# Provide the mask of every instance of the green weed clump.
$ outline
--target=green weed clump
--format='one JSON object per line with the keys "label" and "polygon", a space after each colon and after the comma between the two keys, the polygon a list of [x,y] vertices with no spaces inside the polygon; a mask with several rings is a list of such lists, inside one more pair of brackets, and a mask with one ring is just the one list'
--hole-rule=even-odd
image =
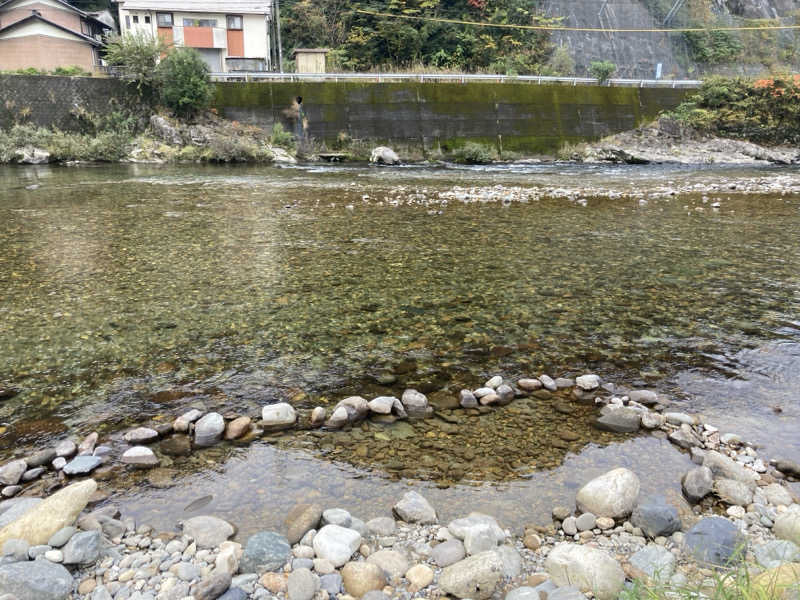
{"label": "green weed clump", "polygon": [[254,141],[230,136],[219,136],[210,140],[204,152],[201,153],[201,159],[210,162],[237,163],[235,162],[272,162],[273,156],[267,147]]}
{"label": "green weed clump", "polygon": [[458,162],[469,164],[487,164],[493,161],[495,154],[493,150],[487,146],[476,142],[468,142],[454,153],[454,159]]}
{"label": "green weed clump", "polygon": [[272,132],[270,138],[271,145],[283,148],[289,150],[294,150],[294,139],[292,134],[285,129],[281,123],[277,122],[273,126]]}
{"label": "green weed clump", "polygon": [[755,566],[737,559],[732,566],[716,570],[712,576],[707,578],[700,583],[689,583],[678,586],[656,581],[635,580],[631,586],[622,591],[618,600],[788,600],[800,594],[800,584],[797,580],[799,573],[797,567],[790,563],[776,569],[755,575],[758,570]]}

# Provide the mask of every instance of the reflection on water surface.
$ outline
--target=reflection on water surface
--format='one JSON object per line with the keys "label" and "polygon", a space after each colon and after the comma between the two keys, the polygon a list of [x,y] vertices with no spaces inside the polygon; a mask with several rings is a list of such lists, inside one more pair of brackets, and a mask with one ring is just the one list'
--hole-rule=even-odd
{"label": "reflection on water surface", "polygon": [[[214,452],[224,453],[219,472],[200,473],[190,462],[167,465],[198,490],[239,486],[243,492],[218,496],[213,507],[222,511],[233,498],[276,503],[275,471],[287,467],[298,494],[311,480],[321,497],[336,497],[338,480],[368,505],[384,509],[396,494],[399,479],[432,481],[430,493],[448,503],[459,494],[472,503],[493,502],[511,518],[521,502],[544,511],[580,469],[623,461],[640,444],[673,460],[678,474],[686,460],[659,440],[615,437],[591,430],[592,408],[561,399],[525,400],[483,417],[448,408],[460,387],[475,387],[493,373],[573,375],[589,370],[628,386],[652,386],[767,445],[768,453],[800,457],[800,442],[790,432],[797,427],[798,286],[800,198],[790,195],[682,194],[672,198],[646,198],[650,189],[751,177],[794,176],[797,170],[515,165],[487,169],[324,167],[282,169],[124,166],[65,169],[2,169],[0,178],[0,380],[20,387],[22,393],[0,405],[0,418],[10,424],[0,441],[6,448],[97,427],[108,433],[148,418],[166,419],[192,404],[255,414],[262,404],[286,398],[302,409],[334,403],[344,395],[400,394],[406,386],[428,392],[441,417],[413,425],[369,425],[339,434],[303,433],[242,449],[224,448],[196,455],[205,463]],[[575,190],[571,200],[530,193],[544,186]],[[147,496],[155,511],[175,493],[158,488]]]}

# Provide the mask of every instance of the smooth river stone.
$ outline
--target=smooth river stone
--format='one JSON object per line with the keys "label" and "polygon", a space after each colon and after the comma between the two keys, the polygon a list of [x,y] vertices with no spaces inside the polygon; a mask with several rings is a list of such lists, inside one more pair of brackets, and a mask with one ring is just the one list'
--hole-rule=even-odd
{"label": "smooth river stone", "polygon": [[153,452],[153,451],[144,446],[134,446],[124,452],[121,458],[122,463],[141,468],[147,468],[154,467],[159,465],[159,460]]}
{"label": "smooth river stone", "polygon": [[590,481],[578,491],[576,498],[577,505],[581,512],[590,512],[599,517],[622,518],[630,515],[636,503],[640,489],[639,478],[630,470],[623,468],[619,468],[608,472]]}
{"label": "smooth river stone", "polygon": [[87,474],[102,464],[102,458],[94,456],[81,455],[76,457],[64,466],[63,472],[68,475],[82,475]]}
{"label": "smooth river stone", "polygon": [[125,441],[131,444],[145,444],[157,440],[159,436],[158,432],[153,429],[145,427],[139,427],[125,433],[123,437]]}
{"label": "smooth river stone", "polygon": [[185,534],[194,539],[198,547],[203,548],[215,548],[224,542],[235,533],[234,527],[228,522],[216,517],[204,515],[190,518],[183,522],[183,530]]}
{"label": "smooth river stone", "polygon": [[24,539],[31,545],[43,545],[47,543],[51,536],[61,529],[74,523],[80,513],[86,506],[91,496],[98,489],[95,480],[90,479],[66,487],[38,503],[28,511],[0,530],[0,548],[9,539]]}
{"label": "smooth river stone", "polygon": [[214,412],[205,415],[195,424],[195,444],[200,447],[207,447],[218,443],[221,439],[225,429],[225,423],[221,414]]}
{"label": "smooth river stone", "polygon": [[24,561],[0,566],[0,592],[10,595],[17,600],[65,600],[69,598],[74,584],[72,576],[68,570],[64,567],[46,560],[38,560],[36,561]]}
{"label": "smooth river stone", "polygon": [[297,417],[295,409],[289,403],[276,403],[278,404],[269,405],[262,408],[262,421],[261,425],[266,429],[271,431],[289,428],[295,424]]}

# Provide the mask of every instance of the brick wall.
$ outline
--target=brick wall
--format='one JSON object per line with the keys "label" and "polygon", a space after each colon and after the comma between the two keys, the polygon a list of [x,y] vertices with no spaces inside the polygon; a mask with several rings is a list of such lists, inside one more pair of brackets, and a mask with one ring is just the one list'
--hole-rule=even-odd
{"label": "brick wall", "polygon": [[32,67],[42,70],[52,70],[60,66],[78,66],[89,72],[93,71],[95,64],[95,50],[89,43],[45,36],[37,35],[16,38],[0,39],[0,70],[14,70]]}
{"label": "brick wall", "polygon": [[[57,127],[64,130],[76,130],[80,128],[80,121],[75,117],[76,107],[93,114],[108,114],[122,106],[136,106],[135,89],[131,89],[127,84],[117,79],[106,78],[10,75],[0,75],[0,128],[7,128],[18,122],[25,122],[47,127]],[[0,56],[4,51],[0,46]]]}

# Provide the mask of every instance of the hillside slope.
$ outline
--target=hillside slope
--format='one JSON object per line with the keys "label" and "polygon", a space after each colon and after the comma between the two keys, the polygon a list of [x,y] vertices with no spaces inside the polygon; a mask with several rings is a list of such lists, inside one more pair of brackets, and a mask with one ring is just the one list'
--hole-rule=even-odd
{"label": "hillside slope", "polygon": [[[577,73],[584,74],[592,60],[610,60],[619,66],[618,76],[653,78],[660,62],[663,76],[681,77],[696,76],[708,73],[758,73],[771,68],[798,68],[800,64],[800,37],[796,31],[763,32],[672,33],[630,33],[564,32],[555,34],[552,41],[567,48],[574,59]],[[613,29],[655,29],[669,27],[756,26],[799,23],[800,7],[794,0],[622,0],[543,0],[540,6],[547,16],[561,16],[565,26]],[[666,17],[677,4],[677,9],[667,22]]]}

